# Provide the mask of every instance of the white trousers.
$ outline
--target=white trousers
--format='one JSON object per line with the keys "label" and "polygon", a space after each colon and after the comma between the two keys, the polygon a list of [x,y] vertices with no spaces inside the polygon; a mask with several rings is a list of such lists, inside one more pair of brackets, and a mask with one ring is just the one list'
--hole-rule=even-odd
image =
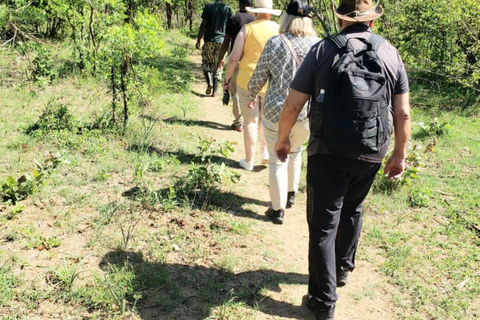
{"label": "white trousers", "polygon": [[264,129],[264,133],[269,154],[269,187],[272,204],[272,208],[275,210],[285,209],[286,205],[287,197],[288,192],[293,191],[297,193],[301,174],[302,152],[302,145],[309,135],[309,123],[308,119],[301,122],[297,122],[292,129],[289,136],[291,145],[290,153],[285,162],[281,162],[276,155],[274,148],[278,138],[279,124],[262,117],[262,122]]}

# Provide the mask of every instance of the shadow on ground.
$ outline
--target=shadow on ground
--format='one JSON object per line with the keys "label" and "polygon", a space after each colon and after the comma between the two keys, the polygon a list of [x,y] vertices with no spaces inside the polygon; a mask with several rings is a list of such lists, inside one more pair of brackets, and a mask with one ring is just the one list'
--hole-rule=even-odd
{"label": "shadow on ground", "polygon": [[166,123],[173,124],[177,124],[187,126],[199,126],[213,129],[218,130],[232,130],[232,128],[228,125],[223,124],[215,122],[202,120],[184,120],[173,117],[171,118],[163,119],[162,121]]}
{"label": "shadow on ground", "polygon": [[[213,267],[195,266],[173,263],[156,263],[143,260],[141,252],[112,251],[106,254],[100,263],[102,269],[109,272],[113,265],[117,271],[127,265],[134,274],[133,285],[133,293],[140,293],[141,297],[136,304],[137,311],[142,319],[204,319],[210,315],[214,309],[235,304],[245,304],[252,308],[256,308],[269,315],[294,319],[305,319],[309,318],[304,308],[281,301],[277,301],[263,294],[264,290],[281,292],[280,284],[291,284],[306,285],[309,279],[306,275],[295,273],[287,273],[266,269],[262,269],[234,274],[234,273]],[[127,301],[134,304],[133,297],[126,296]]]}
{"label": "shadow on ground", "polygon": [[[247,197],[241,196],[233,192],[214,190],[207,194],[201,190],[200,190],[194,194],[189,195],[188,199],[176,199],[177,206],[181,206],[183,202],[188,201],[188,206],[194,208],[205,210],[219,210],[238,217],[243,217],[270,222],[271,219],[262,213],[258,213],[248,208],[252,204],[264,207],[265,211],[267,210],[270,204],[269,202]],[[155,195],[144,195],[142,189],[137,186],[123,192],[122,196],[133,201],[143,201],[146,199],[155,199],[160,202],[164,199],[171,201],[169,197],[170,189],[166,188],[154,191]]]}

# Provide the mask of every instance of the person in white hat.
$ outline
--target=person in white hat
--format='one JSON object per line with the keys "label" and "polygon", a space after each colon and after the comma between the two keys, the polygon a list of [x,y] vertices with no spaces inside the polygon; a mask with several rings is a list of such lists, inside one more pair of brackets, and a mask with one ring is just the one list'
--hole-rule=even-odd
{"label": "person in white hat", "polygon": [[261,53],[266,43],[271,36],[278,35],[279,30],[279,26],[276,22],[270,21],[272,15],[280,15],[282,11],[277,9],[273,9],[273,5],[272,0],[257,0],[254,7],[246,7],[246,11],[255,15],[256,21],[250,23],[244,26],[238,34],[228,62],[224,79],[223,90],[228,89],[236,67],[238,66],[238,74],[236,80],[237,90],[240,102],[241,113],[244,119],[244,131],[245,158],[241,159],[239,163],[241,167],[248,171],[252,171],[254,167],[254,160],[257,137],[257,130],[259,131],[261,148],[264,164],[268,163],[268,153],[262,128],[259,122],[263,100],[265,96],[266,86],[261,90],[255,104],[249,106],[250,98],[247,87]]}

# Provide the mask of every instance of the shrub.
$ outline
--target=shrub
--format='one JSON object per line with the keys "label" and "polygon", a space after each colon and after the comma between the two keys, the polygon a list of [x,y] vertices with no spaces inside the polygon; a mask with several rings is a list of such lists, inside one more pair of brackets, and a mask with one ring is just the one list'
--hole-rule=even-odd
{"label": "shrub", "polygon": [[70,113],[67,106],[63,104],[50,101],[46,108],[40,116],[38,121],[28,127],[25,132],[28,134],[31,134],[37,131],[44,134],[54,131],[66,130],[71,131],[75,131],[78,129],[78,125],[76,125],[74,118]]}

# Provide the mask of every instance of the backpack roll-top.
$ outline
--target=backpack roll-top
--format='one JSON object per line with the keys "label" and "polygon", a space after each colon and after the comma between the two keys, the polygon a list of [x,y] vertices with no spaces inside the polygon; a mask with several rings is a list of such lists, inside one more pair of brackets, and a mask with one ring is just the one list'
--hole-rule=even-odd
{"label": "backpack roll-top", "polygon": [[341,34],[326,38],[337,46],[337,53],[334,58],[328,75],[317,75],[315,93],[312,98],[311,121],[311,132],[330,153],[350,154],[354,155],[377,153],[386,142],[388,138],[388,122],[389,104],[386,97],[386,79],[384,65],[377,55],[376,51],[383,40],[380,36],[374,35],[367,39],[355,38],[365,43],[362,49],[354,50],[349,41],[344,35]]}

